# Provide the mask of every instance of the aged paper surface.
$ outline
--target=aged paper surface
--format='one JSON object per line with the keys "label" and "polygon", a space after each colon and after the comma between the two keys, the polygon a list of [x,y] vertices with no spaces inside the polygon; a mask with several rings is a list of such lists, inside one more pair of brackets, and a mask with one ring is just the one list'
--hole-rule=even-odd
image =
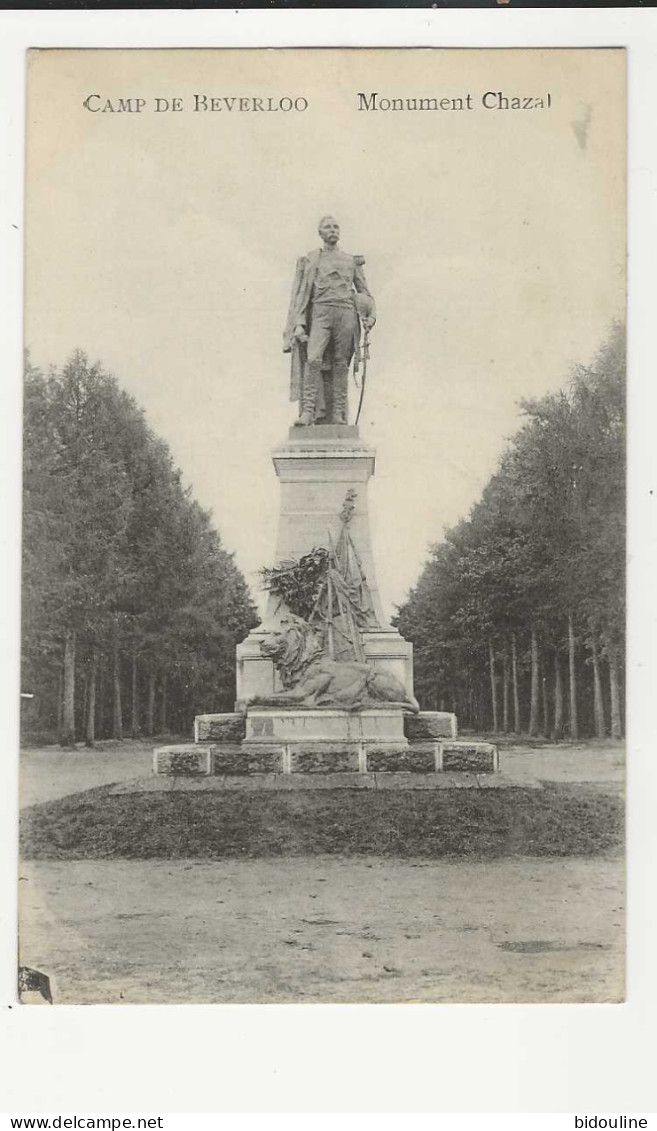
{"label": "aged paper surface", "polygon": [[[212,519],[264,615],[258,570],[274,561],[280,489],[268,455],[292,426],[298,409],[288,400],[289,358],[280,347],[296,258],[318,246],[317,221],[329,212],[340,220],[342,248],[362,258],[378,310],[359,432],[378,454],[368,496],[374,560],[386,616],[407,600],[435,543],[470,512],[497,467],[508,440],[523,424],[518,402],[564,389],[575,365],[589,366],[625,310],[625,59],[623,50],[33,50],[28,65],[25,343],[35,370],[62,369],[76,349],[97,360],[144,409],[149,428],[166,442],[187,486]],[[622,785],[621,745],[579,746],[500,746],[502,762],[521,776],[489,796],[511,809],[510,828],[530,828],[526,838],[510,836],[508,853],[437,860],[417,848],[383,853],[323,841],[303,852],[288,838],[274,851],[245,846],[249,862],[193,845],[188,853],[122,848],[119,833],[93,853],[93,837],[77,848],[70,828],[95,818],[78,810],[82,791],[120,785],[117,825],[148,820],[149,787],[130,794],[129,780],[150,782],[150,749],[142,717],[131,749],[99,730],[97,749],[63,754],[43,736],[25,754],[22,788],[30,823],[23,869],[21,963],[47,975],[63,1002],[352,1001],[618,1001],[623,997],[622,859],[588,842],[531,855],[531,792],[581,789],[585,826],[589,793],[618,802]],[[298,792],[290,800],[321,828],[328,819],[321,792]],[[208,819],[209,790],[195,815],[192,785],[177,795],[191,826]],[[420,707],[434,711],[469,710],[437,689]],[[83,743],[87,664],[78,682],[77,739]],[[591,902],[605,898],[604,926],[590,931]],[[133,689],[128,651],[123,659],[125,713]],[[255,820],[236,790],[232,820]],[[491,739],[490,728],[473,719],[470,734]],[[184,743],[193,718],[172,728]],[[147,712],[146,671],[136,675]],[[103,694],[112,716],[110,666]],[[202,712],[231,710],[209,701]],[[351,422],[359,395],[351,384]]]}

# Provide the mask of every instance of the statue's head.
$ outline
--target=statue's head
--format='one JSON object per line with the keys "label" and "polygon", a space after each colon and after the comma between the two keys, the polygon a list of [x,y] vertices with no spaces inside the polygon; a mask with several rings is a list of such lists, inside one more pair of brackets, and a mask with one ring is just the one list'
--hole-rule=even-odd
{"label": "statue's head", "polygon": [[326,246],[334,246],[338,243],[340,235],[340,227],[338,222],[333,215],[327,214],[320,219],[318,226],[319,233]]}

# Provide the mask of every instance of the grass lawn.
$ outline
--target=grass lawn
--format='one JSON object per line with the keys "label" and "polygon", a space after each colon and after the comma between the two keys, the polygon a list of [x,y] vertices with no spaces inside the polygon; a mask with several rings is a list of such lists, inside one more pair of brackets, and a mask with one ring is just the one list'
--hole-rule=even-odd
{"label": "grass lawn", "polygon": [[107,785],[26,808],[21,819],[21,847],[23,858],[45,860],[122,859],[212,859],[326,855],[440,859],[493,860],[516,856],[541,857],[593,856],[618,851],[623,841],[623,806],[618,795],[583,784],[556,784],[534,789],[415,791],[392,793],[338,791],[286,793],[179,792],[114,794]]}

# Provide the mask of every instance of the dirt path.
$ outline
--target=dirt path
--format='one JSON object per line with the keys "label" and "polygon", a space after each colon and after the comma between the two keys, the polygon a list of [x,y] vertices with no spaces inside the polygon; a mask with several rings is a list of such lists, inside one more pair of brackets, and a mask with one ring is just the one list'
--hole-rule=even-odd
{"label": "dirt path", "polygon": [[134,740],[129,742],[113,743],[89,750],[82,746],[70,751],[54,746],[26,749],[21,752],[20,773],[20,807],[53,800],[98,786],[140,777],[152,773],[153,761],[153,740]]}
{"label": "dirt path", "polygon": [[21,867],[22,962],[54,976],[57,1002],[249,1002],[315,1001],[554,1002],[618,1001],[622,996],[622,861],[605,859],[515,860],[484,864],[321,858],[194,863],[138,861],[24,862]]}
{"label": "dirt path", "polygon": [[569,783],[585,782],[623,786],[625,778],[625,750],[624,743],[608,740],[603,742],[587,741],[580,744],[562,744],[541,746],[532,748],[520,746],[500,746],[500,764],[509,775],[519,782],[531,779],[542,781]]}

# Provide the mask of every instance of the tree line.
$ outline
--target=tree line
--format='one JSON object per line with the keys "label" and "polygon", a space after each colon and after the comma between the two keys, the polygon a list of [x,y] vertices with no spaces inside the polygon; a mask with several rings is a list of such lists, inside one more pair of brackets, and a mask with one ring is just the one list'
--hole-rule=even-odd
{"label": "tree line", "polygon": [[34,697],[27,722],[30,730],[69,746],[80,739],[92,746],[97,738],[188,731],[195,713],[233,709],[236,645],[259,621],[244,578],[213,527],[209,516],[185,489],[166,444],[152,433],[139,406],[98,363],[92,364],[83,352],[76,351],[61,370],[42,371],[26,363],[24,396],[22,690]]}
{"label": "tree line", "polygon": [[402,634],[413,642],[416,691],[424,708],[455,710],[464,728],[575,739],[585,735],[621,737],[623,729],[625,582],[625,342],[623,329],[616,324],[591,365],[575,367],[562,391],[520,403],[525,422],[503,455],[498,468],[468,518],[447,531],[442,542],[433,546],[422,574],[395,619]]}

